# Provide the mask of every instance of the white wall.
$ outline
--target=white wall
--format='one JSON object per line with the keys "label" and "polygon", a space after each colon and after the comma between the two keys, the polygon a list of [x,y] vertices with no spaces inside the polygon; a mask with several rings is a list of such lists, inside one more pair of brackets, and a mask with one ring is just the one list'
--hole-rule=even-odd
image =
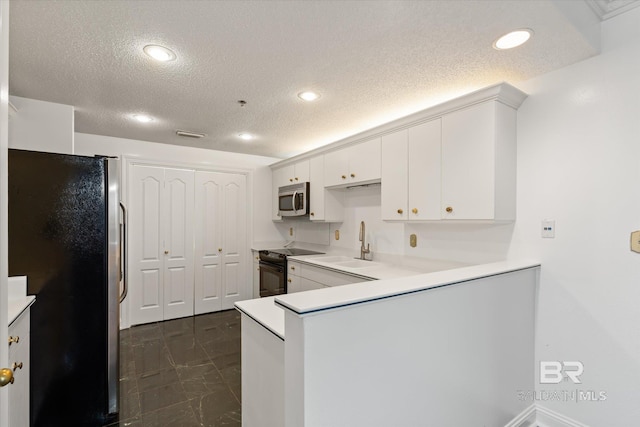
{"label": "white wall", "polygon": [[88,134],[75,133],[75,154],[84,155],[91,155],[126,156],[156,160],[160,162],[175,162],[219,168],[223,170],[236,169],[252,170],[253,178],[247,183],[253,191],[252,207],[247,207],[249,215],[253,211],[253,241],[274,241],[281,240],[281,236],[271,219],[271,172],[268,165],[280,160],[274,158],[178,146],[135,140]]}
{"label": "white wall", "polygon": [[11,96],[10,101],[18,111],[11,116],[9,127],[9,148],[67,154],[72,154],[74,150],[74,107],[72,106],[13,96]]}
{"label": "white wall", "polygon": [[[640,8],[603,22],[603,52],[599,56],[518,85],[529,97],[520,108],[518,115],[518,214],[509,256],[534,256],[542,261],[537,330],[536,360],[576,360],[585,363],[580,386],[567,381],[555,387],[539,383],[538,390],[584,390],[605,391],[608,397],[605,402],[538,402],[590,426],[623,427],[640,425],[640,259],[640,255],[629,251],[629,233],[640,228]],[[540,221],[545,218],[556,219],[556,239],[540,238]]]}

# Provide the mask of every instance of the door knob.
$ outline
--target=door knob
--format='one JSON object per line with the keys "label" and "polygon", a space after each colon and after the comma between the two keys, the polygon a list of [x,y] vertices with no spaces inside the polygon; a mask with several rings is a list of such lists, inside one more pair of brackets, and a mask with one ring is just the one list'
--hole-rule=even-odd
{"label": "door knob", "polygon": [[446,209],[445,209],[447,213],[451,213],[453,212],[453,208],[449,206],[450,207],[446,207]]}
{"label": "door knob", "polygon": [[167,251],[166,249],[164,252],[165,255],[168,255],[169,253],[168,249]]}
{"label": "door knob", "polygon": [[4,369],[0,369],[0,387],[2,387],[10,383],[13,384],[15,380],[13,376],[13,372],[12,370],[7,368],[2,368]]}
{"label": "door knob", "polygon": [[397,212],[399,214],[403,214],[403,209],[398,209]]}
{"label": "door knob", "polygon": [[413,208],[412,211],[414,214],[418,214],[418,210],[417,208]]}

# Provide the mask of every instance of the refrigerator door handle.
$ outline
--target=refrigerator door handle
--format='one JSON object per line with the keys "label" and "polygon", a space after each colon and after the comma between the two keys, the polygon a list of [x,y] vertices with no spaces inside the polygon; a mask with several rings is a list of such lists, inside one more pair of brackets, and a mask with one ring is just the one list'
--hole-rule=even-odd
{"label": "refrigerator door handle", "polygon": [[122,303],[126,297],[128,292],[127,281],[127,249],[126,251],[127,243],[127,210],[124,204],[120,201],[119,205],[122,212],[122,222],[120,226],[120,264],[121,262],[120,271],[120,278],[123,284],[122,294],[120,295],[119,302]]}

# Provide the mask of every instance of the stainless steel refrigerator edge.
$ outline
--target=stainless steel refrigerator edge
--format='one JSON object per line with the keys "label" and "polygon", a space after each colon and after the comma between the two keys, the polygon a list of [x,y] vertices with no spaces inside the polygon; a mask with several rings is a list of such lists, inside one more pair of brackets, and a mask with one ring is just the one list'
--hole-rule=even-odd
{"label": "stainless steel refrigerator edge", "polygon": [[[108,275],[107,279],[108,327],[107,337],[108,337],[107,375],[109,407],[109,413],[118,413],[119,390],[118,386],[119,376],[119,327],[120,313],[119,308],[121,300],[120,291],[120,282],[125,283],[125,277],[124,264],[126,259],[123,255],[124,235],[126,224],[126,210],[120,200],[119,163],[118,159],[106,158],[107,220],[107,236],[108,240],[107,261],[107,269]],[[122,209],[122,216],[118,215]],[[127,296],[123,293],[122,299]],[[124,287],[126,291],[126,283]]]}

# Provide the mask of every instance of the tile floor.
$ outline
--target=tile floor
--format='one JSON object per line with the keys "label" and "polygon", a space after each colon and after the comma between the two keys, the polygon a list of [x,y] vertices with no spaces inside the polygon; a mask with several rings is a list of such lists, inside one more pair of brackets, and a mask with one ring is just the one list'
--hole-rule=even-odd
{"label": "tile floor", "polygon": [[240,315],[235,309],[221,312],[137,326],[121,331],[120,421],[111,426],[241,426],[240,325]]}

